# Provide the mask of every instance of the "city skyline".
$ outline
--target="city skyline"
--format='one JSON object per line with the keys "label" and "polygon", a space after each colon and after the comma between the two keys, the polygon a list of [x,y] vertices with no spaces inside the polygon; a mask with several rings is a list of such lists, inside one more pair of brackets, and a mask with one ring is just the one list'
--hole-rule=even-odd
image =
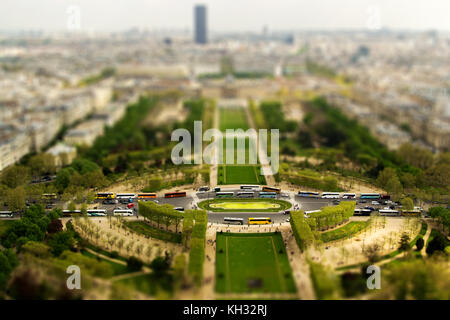
{"label": "city skyline", "polygon": [[240,1],[239,6],[221,1],[177,1],[173,0],[163,1],[158,0],[144,1],[116,1],[112,4],[103,0],[90,1],[82,0],[69,1],[65,0],[55,3],[49,0],[43,0],[38,3],[27,0],[11,1],[7,0],[0,3],[0,31],[32,30],[53,31],[67,31],[67,21],[70,14],[69,8],[76,6],[80,11],[80,31],[119,31],[137,28],[154,30],[165,29],[193,30],[192,15],[193,6],[203,4],[207,6],[211,22],[209,28],[212,32],[261,32],[264,26],[268,26],[268,31],[291,30],[355,30],[384,28],[398,30],[435,30],[450,31],[450,25],[445,15],[450,9],[450,4],[442,0],[422,1],[397,1],[394,7],[389,1],[383,0],[376,2],[368,0],[347,0],[340,3],[328,0],[318,2],[285,0],[275,1],[264,0],[260,1],[246,0]]}

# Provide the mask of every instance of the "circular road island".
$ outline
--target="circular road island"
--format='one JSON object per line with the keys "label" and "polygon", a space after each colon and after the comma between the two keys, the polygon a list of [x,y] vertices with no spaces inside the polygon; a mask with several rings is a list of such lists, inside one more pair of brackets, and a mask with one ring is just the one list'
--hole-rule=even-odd
{"label": "circular road island", "polygon": [[283,200],[271,199],[234,199],[213,199],[202,201],[198,203],[199,208],[202,209],[213,212],[278,212],[286,210],[292,207],[292,203]]}

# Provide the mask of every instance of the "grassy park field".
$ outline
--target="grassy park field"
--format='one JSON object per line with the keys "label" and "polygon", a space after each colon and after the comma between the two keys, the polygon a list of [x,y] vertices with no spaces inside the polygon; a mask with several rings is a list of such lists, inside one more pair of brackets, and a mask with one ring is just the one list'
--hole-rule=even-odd
{"label": "grassy park field", "polygon": [[219,293],[296,293],[296,288],[292,273],[284,246],[282,237],[280,233],[243,234],[229,233],[217,233],[216,261],[216,291]]}
{"label": "grassy park field", "polygon": [[225,132],[226,129],[239,129],[248,130],[249,126],[246,114],[244,109],[240,108],[226,109],[222,108],[219,115],[220,119],[219,127],[221,131]]}
{"label": "grassy park field", "polygon": [[206,210],[216,212],[225,212],[229,211],[234,212],[238,211],[241,212],[277,212],[286,210],[292,206],[288,201],[273,199],[237,199],[239,198],[230,199],[224,198],[226,199],[216,199],[206,200],[199,203],[199,207]]}
{"label": "grassy park field", "polygon": [[221,165],[218,169],[218,185],[229,184],[266,184],[264,175],[260,174],[260,165]]}

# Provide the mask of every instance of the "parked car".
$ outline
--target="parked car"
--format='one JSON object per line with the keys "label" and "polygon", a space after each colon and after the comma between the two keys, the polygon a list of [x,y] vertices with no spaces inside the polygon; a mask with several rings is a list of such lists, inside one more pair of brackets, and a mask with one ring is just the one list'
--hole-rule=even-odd
{"label": "parked car", "polygon": [[333,204],[338,205],[340,202],[340,200],[336,199],[332,201]]}
{"label": "parked car", "polygon": [[370,211],[374,211],[377,210],[373,207],[369,206],[366,206],[362,209],[372,210]]}
{"label": "parked car", "polygon": [[184,207],[175,207],[174,209],[178,211],[184,211]]}
{"label": "parked car", "polygon": [[290,215],[290,211],[288,210],[286,210],[282,213],[285,215]]}
{"label": "parked car", "polygon": [[280,192],[280,196],[284,198],[289,198],[289,194],[287,193],[283,193],[285,192],[281,193]]}
{"label": "parked car", "polygon": [[219,187],[215,187],[214,190],[216,192],[220,192],[221,190],[221,188]]}
{"label": "parked car", "polygon": [[290,222],[290,217],[286,219],[286,222]]}
{"label": "parked car", "polygon": [[372,201],[371,204],[374,205],[379,205],[381,204],[377,201]]}
{"label": "parked car", "polygon": [[127,207],[130,209],[135,207],[134,203],[128,203]]}
{"label": "parked car", "polygon": [[367,203],[367,201],[365,200],[359,200],[358,203]]}

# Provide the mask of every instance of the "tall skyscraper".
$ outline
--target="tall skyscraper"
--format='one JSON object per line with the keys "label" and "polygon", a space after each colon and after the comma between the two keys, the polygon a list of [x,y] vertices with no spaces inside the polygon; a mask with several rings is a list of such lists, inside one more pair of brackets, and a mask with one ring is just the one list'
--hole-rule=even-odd
{"label": "tall skyscraper", "polygon": [[207,9],[205,5],[196,5],[194,9],[194,13],[195,35],[195,43],[200,44],[206,44],[207,42]]}

